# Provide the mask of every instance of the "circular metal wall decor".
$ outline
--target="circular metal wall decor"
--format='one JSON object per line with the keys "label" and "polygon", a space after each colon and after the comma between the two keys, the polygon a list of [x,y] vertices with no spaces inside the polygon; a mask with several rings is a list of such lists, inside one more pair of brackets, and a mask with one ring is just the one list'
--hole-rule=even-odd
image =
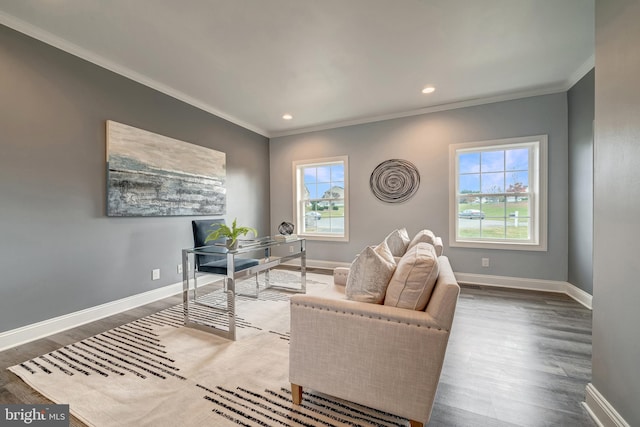
{"label": "circular metal wall decor", "polygon": [[374,195],[380,200],[387,203],[398,203],[406,201],[410,198],[417,192],[420,182],[420,176],[416,167],[409,161],[398,159],[392,159],[380,163],[373,171],[370,178],[370,187]]}

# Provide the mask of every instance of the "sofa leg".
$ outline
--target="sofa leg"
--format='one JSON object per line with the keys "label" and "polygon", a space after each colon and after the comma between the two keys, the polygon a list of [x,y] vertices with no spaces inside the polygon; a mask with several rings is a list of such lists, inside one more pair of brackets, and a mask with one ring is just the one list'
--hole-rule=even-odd
{"label": "sofa leg", "polygon": [[412,420],[409,420],[410,424],[410,427],[424,427],[424,424],[421,422],[416,421]]}
{"label": "sofa leg", "polygon": [[294,404],[299,405],[301,404],[302,400],[302,393],[303,391],[302,386],[300,386],[296,384],[291,383],[292,399]]}

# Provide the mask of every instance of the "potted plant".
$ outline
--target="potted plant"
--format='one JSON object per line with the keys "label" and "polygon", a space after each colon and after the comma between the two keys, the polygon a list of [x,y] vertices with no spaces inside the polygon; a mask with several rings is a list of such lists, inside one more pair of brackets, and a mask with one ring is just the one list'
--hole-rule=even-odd
{"label": "potted plant", "polygon": [[257,231],[255,228],[242,226],[237,226],[237,217],[233,222],[231,228],[225,224],[215,224],[218,228],[214,230],[206,237],[205,242],[217,240],[222,237],[226,237],[226,247],[231,250],[237,249],[238,245],[238,240],[239,235],[246,236],[249,232],[253,232],[254,236],[257,237]]}

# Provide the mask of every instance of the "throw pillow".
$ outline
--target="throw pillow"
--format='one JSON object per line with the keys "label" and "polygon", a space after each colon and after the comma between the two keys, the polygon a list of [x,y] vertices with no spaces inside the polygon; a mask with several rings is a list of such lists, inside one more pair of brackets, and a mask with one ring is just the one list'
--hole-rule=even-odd
{"label": "throw pillow", "polygon": [[384,303],[386,305],[416,310],[424,310],[429,300],[437,279],[439,272],[439,268],[438,261],[434,247],[428,243],[421,242],[416,245],[407,251],[398,264],[396,269],[388,285]]}
{"label": "throw pillow", "polygon": [[425,229],[418,232],[410,242],[406,250],[408,250],[416,245],[421,242],[425,242],[435,246],[436,244],[436,236],[431,230]]}
{"label": "throw pillow", "polygon": [[386,242],[390,250],[394,257],[402,257],[405,253],[410,242],[406,228],[397,229],[390,233],[385,239]]}
{"label": "throw pillow", "polygon": [[395,270],[396,265],[387,243],[383,241],[378,247],[366,247],[353,262],[350,269],[345,290],[347,299],[363,302],[381,304],[384,300],[388,283]]}

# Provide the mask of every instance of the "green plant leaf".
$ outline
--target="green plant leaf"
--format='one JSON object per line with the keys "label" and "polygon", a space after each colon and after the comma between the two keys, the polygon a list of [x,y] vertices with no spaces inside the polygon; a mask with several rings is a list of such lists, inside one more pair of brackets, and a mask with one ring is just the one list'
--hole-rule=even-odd
{"label": "green plant leaf", "polygon": [[225,224],[212,224],[212,226],[217,226],[217,228],[209,233],[204,242],[214,241],[224,237],[231,240],[231,245],[237,240],[240,235],[245,236],[250,232],[253,232],[254,236],[257,237],[257,231],[255,228],[243,226],[237,227],[237,218],[235,218],[232,223],[232,227],[230,228]]}

